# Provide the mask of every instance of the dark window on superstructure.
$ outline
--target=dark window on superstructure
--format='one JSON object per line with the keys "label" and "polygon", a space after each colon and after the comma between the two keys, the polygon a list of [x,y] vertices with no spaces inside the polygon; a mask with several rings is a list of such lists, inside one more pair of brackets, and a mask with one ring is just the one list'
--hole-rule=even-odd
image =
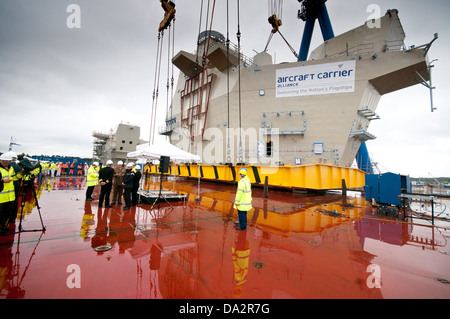
{"label": "dark window on superstructure", "polygon": [[272,157],[272,141],[268,140],[266,146],[266,156],[268,157]]}
{"label": "dark window on superstructure", "polygon": [[125,140],[122,140],[122,143],[125,143]]}
{"label": "dark window on superstructure", "polygon": [[133,144],[133,142],[131,141],[129,141],[129,144]]}

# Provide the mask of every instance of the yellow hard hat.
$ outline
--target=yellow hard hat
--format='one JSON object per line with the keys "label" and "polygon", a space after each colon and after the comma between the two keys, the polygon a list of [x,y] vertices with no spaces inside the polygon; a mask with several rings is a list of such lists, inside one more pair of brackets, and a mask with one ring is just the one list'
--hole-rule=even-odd
{"label": "yellow hard hat", "polygon": [[247,176],[247,172],[246,168],[241,168],[239,172],[240,175]]}

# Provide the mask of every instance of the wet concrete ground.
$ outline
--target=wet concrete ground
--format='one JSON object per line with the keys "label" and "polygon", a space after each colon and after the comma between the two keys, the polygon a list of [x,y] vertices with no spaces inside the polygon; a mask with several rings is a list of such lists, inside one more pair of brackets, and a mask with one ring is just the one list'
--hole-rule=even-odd
{"label": "wet concrete ground", "polygon": [[[362,193],[350,193],[345,200],[340,193],[316,195],[270,190],[268,199],[263,199],[263,189],[253,187],[253,210],[248,215],[249,225],[246,231],[235,230],[233,222],[237,220],[237,212],[232,209],[235,192],[235,185],[201,182],[199,199],[197,180],[164,181],[163,188],[187,194],[186,202],[171,202],[173,209],[164,203],[150,210],[151,204],[141,204],[128,210],[118,205],[108,208],[98,208],[98,200],[85,202],[85,178],[47,178],[38,190],[40,210],[46,231],[21,232],[0,237],[0,298],[74,298],[78,299],[109,298],[217,299],[228,298],[262,299],[315,298],[450,298],[450,248],[448,241],[450,234],[449,222],[437,222],[434,227],[429,220],[377,216],[376,209],[368,205]],[[25,230],[41,229],[38,209],[34,207],[32,198],[28,198],[22,225]],[[147,189],[159,189],[159,181],[149,179],[143,186]],[[97,188],[93,198],[99,198]]]}

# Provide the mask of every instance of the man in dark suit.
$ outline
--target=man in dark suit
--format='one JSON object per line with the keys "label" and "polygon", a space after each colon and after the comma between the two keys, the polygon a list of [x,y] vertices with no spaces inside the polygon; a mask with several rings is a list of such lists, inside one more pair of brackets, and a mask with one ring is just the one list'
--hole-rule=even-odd
{"label": "man in dark suit", "polygon": [[133,181],[132,200],[132,206],[136,206],[138,203],[138,192],[140,184],[140,180],[142,175],[141,173],[141,169],[140,165],[136,165],[135,168],[135,173]]}
{"label": "man in dark suit", "polygon": [[103,207],[103,200],[105,203],[105,208],[113,207],[110,204],[110,193],[112,188],[112,184],[114,173],[114,169],[112,168],[113,162],[110,160],[108,160],[105,167],[102,167],[102,168],[99,173],[99,182],[101,186],[101,190],[98,207]]}
{"label": "man in dark suit", "polygon": [[132,192],[134,184],[134,177],[135,173],[132,171],[133,165],[132,163],[128,163],[126,167],[126,169],[122,182],[123,187],[124,185],[124,193],[125,205],[122,210],[129,210],[132,203],[131,201],[132,199]]}

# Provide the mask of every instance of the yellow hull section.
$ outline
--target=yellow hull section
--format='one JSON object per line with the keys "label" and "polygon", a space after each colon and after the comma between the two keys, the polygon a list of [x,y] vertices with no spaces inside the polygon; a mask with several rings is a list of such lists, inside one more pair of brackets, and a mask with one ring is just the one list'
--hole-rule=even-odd
{"label": "yellow hull section", "polygon": [[[167,175],[174,175],[182,177],[197,178],[227,182],[233,182],[238,180],[238,173],[242,166],[246,168],[252,184],[259,184],[264,185],[266,176],[268,180],[269,187],[278,187],[296,189],[306,189],[319,190],[342,189],[342,180],[345,180],[345,184],[347,188],[360,188],[364,187],[366,173],[358,169],[324,164],[313,164],[294,166],[256,166],[248,165],[244,166],[214,165],[200,165],[172,164]],[[146,166],[146,170],[150,169],[149,173],[158,173],[158,165],[151,165],[150,167]]]}

